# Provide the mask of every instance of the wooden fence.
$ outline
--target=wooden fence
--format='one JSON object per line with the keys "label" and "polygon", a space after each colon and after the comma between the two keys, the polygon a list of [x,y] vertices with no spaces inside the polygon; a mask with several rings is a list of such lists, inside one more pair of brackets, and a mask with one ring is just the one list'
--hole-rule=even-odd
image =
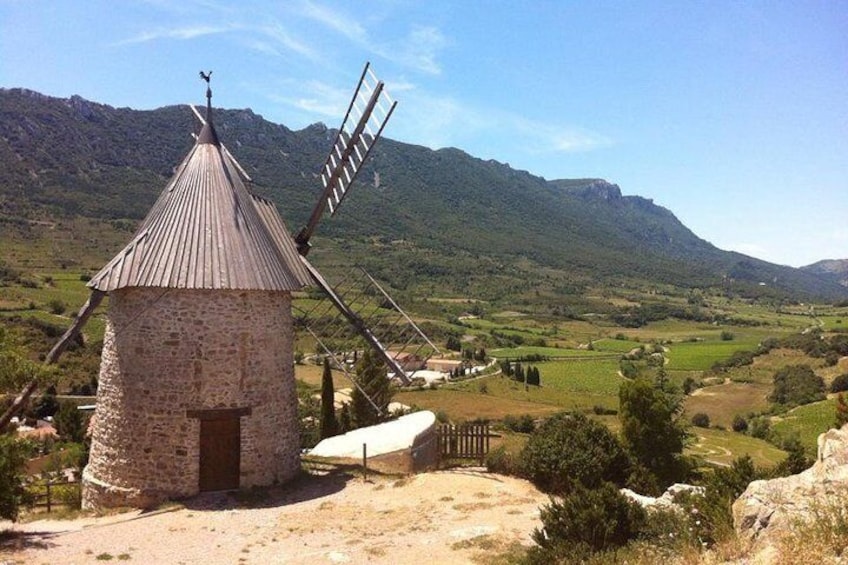
{"label": "wooden fence", "polygon": [[51,512],[54,506],[64,506],[79,507],[79,503],[81,496],[81,484],[77,481],[55,481],[51,482],[35,483],[27,487],[34,499],[33,503],[33,507],[45,507],[47,512]]}
{"label": "wooden fence", "polygon": [[491,434],[488,425],[474,424],[464,424],[460,425],[440,424],[437,430],[440,460],[444,461],[448,459],[458,459],[477,460],[482,466],[489,451]]}

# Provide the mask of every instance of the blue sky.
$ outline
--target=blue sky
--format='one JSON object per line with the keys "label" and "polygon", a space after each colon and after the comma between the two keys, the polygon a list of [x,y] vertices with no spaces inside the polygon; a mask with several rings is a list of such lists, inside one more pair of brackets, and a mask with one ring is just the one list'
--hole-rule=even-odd
{"label": "blue sky", "polygon": [[215,106],[252,109],[270,120],[297,129],[319,120],[337,128],[364,62],[368,59],[400,104],[385,133],[389,137],[434,148],[454,145],[479,158],[499,160],[549,179],[599,177],[620,185],[623,193],[642,195],[671,210],[698,235],[720,247],[799,267],[824,258],[848,258],[848,5],[847,1],[549,2],[372,0],[365,2],[311,0],[220,2],[215,0],[79,1],[0,0],[0,87],[25,87],[62,98],[74,94],[112,105],[144,109],[189,102],[203,104],[205,90],[197,71],[212,69]]}

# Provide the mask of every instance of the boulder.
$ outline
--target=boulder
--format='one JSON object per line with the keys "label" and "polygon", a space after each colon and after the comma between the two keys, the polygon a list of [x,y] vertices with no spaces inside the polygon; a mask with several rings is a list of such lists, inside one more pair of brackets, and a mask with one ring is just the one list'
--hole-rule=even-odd
{"label": "boulder", "polygon": [[768,546],[789,528],[794,521],[808,519],[815,505],[845,494],[848,489],[848,425],[839,430],[832,429],[819,436],[817,460],[810,468],[796,475],[768,480],[753,481],[733,505],[734,525],[740,537],[753,542],[755,548]]}
{"label": "boulder", "polygon": [[703,487],[691,485],[683,483],[675,483],[669,487],[660,497],[652,497],[639,494],[629,489],[625,488],[620,489],[621,493],[644,508],[649,510],[654,509],[670,509],[676,507],[676,501],[679,494],[686,493],[698,496],[703,496],[705,491]]}

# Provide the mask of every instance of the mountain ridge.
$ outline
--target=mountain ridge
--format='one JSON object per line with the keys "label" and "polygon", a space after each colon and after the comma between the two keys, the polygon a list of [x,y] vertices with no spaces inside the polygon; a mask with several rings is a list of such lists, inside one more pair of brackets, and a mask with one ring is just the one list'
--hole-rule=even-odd
{"label": "mountain ridge", "polygon": [[[775,265],[716,247],[691,232],[670,211],[641,196],[622,195],[621,188],[602,179],[546,179],[495,161],[479,159],[453,147],[436,150],[383,138],[357,181],[363,183],[338,217],[321,223],[317,240],[331,240],[337,251],[316,251],[316,256],[337,264],[342,256],[361,261],[396,288],[428,288],[427,278],[440,281],[458,295],[479,292],[493,299],[511,292],[527,295],[533,285],[520,282],[531,271],[539,287],[555,295],[598,281],[617,286],[629,280],[686,287],[720,287],[730,280],[745,291],[760,294],[767,291],[799,299],[842,299],[848,291],[827,275]],[[27,89],[0,89],[0,215],[10,218],[38,219],[77,216],[110,220],[137,220],[144,216],[193,142],[189,133],[200,129],[188,106],[165,106],[151,111],[116,108],[77,97],[53,98]],[[218,135],[254,179],[253,191],[276,202],[291,231],[296,232],[307,218],[320,189],[316,175],[336,132],[319,122],[297,131],[268,121],[251,110],[214,109]]]}

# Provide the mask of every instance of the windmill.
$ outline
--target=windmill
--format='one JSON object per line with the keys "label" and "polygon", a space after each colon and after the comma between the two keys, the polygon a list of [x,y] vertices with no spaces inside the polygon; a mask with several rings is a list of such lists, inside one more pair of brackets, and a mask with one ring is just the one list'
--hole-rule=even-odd
{"label": "windmill", "polygon": [[[321,172],[322,192],[306,224],[294,238],[301,262],[314,282],[323,292],[326,299],[356,334],[362,337],[384,360],[395,377],[406,385],[411,380],[399,359],[413,346],[413,355],[438,353],[438,349],[377,282],[372,276],[363,270],[352,270],[352,279],[360,284],[359,289],[352,289],[349,279],[335,287],[308,261],[307,255],[311,247],[310,241],[328,207],[332,216],[337,213],[383,131],[397,104],[389,95],[384,84],[366,64]],[[68,330],[63,334],[46,357],[45,364],[55,363],[67,347],[74,340],[107,293],[92,286],[91,296],[79,311]],[[346,365],[321,336],[333,326],[338,334],[338,324],[326,323],[329,318],[326,306],[319,305],[308,311],[301,311],[296,322],[313,336],[325,352],[334,358],[338,367],[346,371]],[[34,379],[26,386],[0,418],[0,430],[5,429],[13,416],[18,414],[39,385]],[[243,179],[249,183],[253,181],[226,147],[216,140],[221,150]],[[211,101],[210,72],[199,74],[207,83],[207,99]],[[363,302],[360,298],[379,296],[382,307],[374,307],[369,299]],[[205,127],[206,119],[194,106],[189,106]],[[309,319],[325,320],[319,329],[311,326]],[[391,342],[400,343],[400,350],[390,351],[386,344]],[[356,296],[352,301],[344,298],[352,293]]]}
{"label": "windmill", "polygon": [[[421,362],[439,350],[372,276],[361,268],[352,269],[342,282],[333,286],[307,258],[311,245],[310,241],[326,211],[332,216],[337,213],[381,135],[397,104],[389,95],[384,84],[366,63],[337,134],[320,173],[322,192],[305,225],[294,238],[301,260],[317,286],[323,291],[325,300],[308,310],[301,310],[296,322],[315,339],[325,353],[334,359],[334,363],[358,386],[347,370],[346,364],[331,345],[332,339],[350,329],[362,338],[384,360],[394,377],[408,385],[415,370],[401,360],[413,357]],[[348,322],[349,328],[340,327],[329,318],[330,307]],[[222,143],[222,148],[232,160],[246,181],[251,182],[251,178]],[[205,125],[205,118],[192,104],[191,109],[200,122]],[[384,308],[373,308],[377,296]],[[318,319],[320,328],[309,321]],[[400,344],[389,350],[388,343]]]}
{"label": "windmill", "polygon": [[[313,281],[347,329],[341,332],[359,336],[380,354],[398,380],[410,382],[399,355],[408,348],[429,353],[438,350],[372,276],[363,270],[350,269],[344,282],[333,286],[307,259],[311,239],[326,208],[336,214],[396,106],[367,64],[321,173],[323,192],[305,227],[293,238],[273,203],[249,191],[250,178],[219,139],[212,122],[211,89],[207,87],[206,118],[195,110],[203,125],[194,144],[129,242],[89,282],[90,298],[45,360],[52,364],[76,336],[103,298],[109,296],[90,459],[82,475],[84,508],[120,506],[149,507],[169,498],[191,496],[198,492],[285,483],[299,471],[300,442],[293,354],[295,325],[302,323],[340,368],[347,370],[325,333],[341,326],[320,304],[295,316],[296,294]],[[33,380],[0,418],[2,430],[38,386]],[[400,344],[400,351],[390,351],[386,344]],[[209,84],[212,72],[200,75]]]}

